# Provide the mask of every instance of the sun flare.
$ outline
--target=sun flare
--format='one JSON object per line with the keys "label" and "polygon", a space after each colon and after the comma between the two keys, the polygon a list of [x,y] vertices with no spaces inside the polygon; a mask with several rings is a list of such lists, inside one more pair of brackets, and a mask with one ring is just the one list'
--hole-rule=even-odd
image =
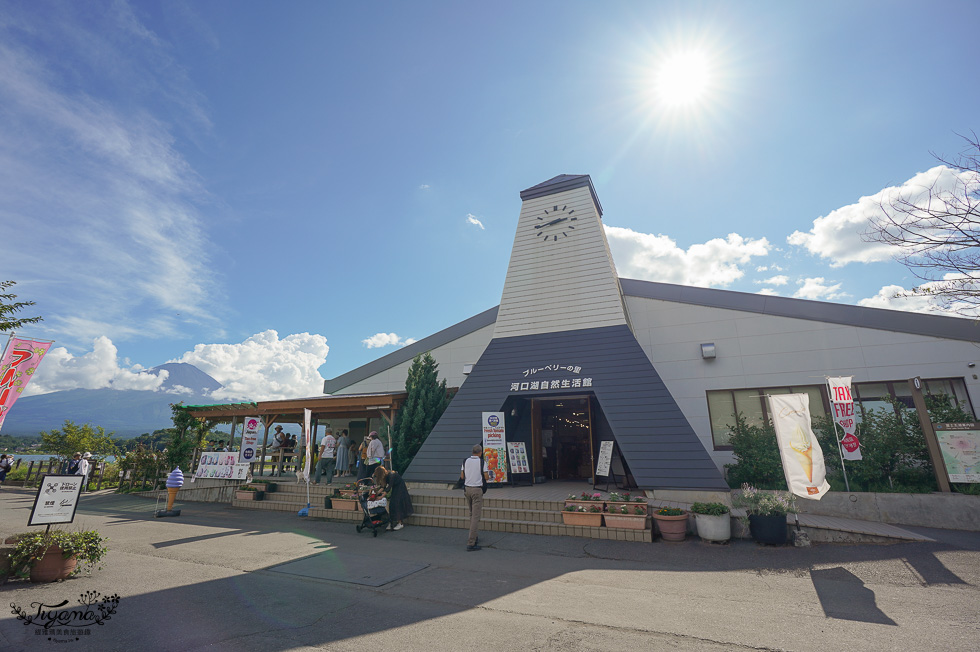
{"label": "sun flare", "polygon": [[665,58],[656,69],[653,82],[653,90],[658,100],[667,105],[677,107],[694,105],[706,100],[712,79],[708,57],[701,51],[686,51],[676,53]]}

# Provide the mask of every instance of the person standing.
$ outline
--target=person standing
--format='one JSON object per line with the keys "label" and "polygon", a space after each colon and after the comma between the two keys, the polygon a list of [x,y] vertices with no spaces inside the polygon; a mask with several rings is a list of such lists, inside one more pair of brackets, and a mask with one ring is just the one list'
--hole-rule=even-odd
{"label": "person standing", "polygon": [[461,468],[460,475],[464,482],[464,493],[470,514],[470,523],[469,534],[466,551],[477,551],[482,548],[478,544],[478,529],[479,521],[482,515],[483,491],[484,483],[488,480],[486,462],[482,460],[482,446],[478,444],[473,446],[471,456],[465,460]]}
{"label": "person standing", "polygon": [[373,431],[368,435],[369,441],[366,453],[366,467],[364,473],[365,477],[371,477],[374,472],[383,461],[385,456],[384,446],[381,441],[377,432]]}
{"label": "person standing", "polygon": [[347,477],[348,471],[351,440],[348,436],[348,430],[345,429],[341,431],[341,435],[337,443],[336,465],[336,469],[340,477]]}
{"label": "person standing", "polygon": [[87,491],[88,477],[91,466],[90,464],[91,452],[85,452],[82,456],[75,474],[82,476],[82,491]]}
{"label": "person standing", "polygon": [[13,459],[12,455],[9,456],[5,454],[0,455],[0,485],[2,485],[5,480],[7,475],[10,471],[12,467]]}
{"label": "person standing", "polygon": [[277,475],[281,476],[283,471],[286,448],[288,447],[289,435],[283,431],[283,428],[280,424],[275,427],[275,433],[274,440],[271,447],[274,454],[274,459],[278,458],[276,465],[270,475]]}
{"label": "person standing", "polygon": [[317,464],[316,471],[313,484],[318,484],[322,475],[326,474],[326,483],[330,484],[333,478],[336,462],[336,449],[337,441],[332,433],[332,429],[328,427],[320,441],[319,454],[320,458]]}
{"label": "person standing", "polygon": [[368,435],[362,439],[358,448],[358,460],[357,475],[356,479],[359,481],[367,476],[366,471],[367,449],[370,442],[370,436]]}

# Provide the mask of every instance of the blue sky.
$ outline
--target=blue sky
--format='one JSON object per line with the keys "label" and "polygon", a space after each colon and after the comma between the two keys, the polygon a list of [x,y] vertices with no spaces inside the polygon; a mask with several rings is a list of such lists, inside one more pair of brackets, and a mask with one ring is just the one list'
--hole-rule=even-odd
{"label": "blue sky", "polygon": [[[561,173],[592,175],[620,276],[898,309],[928,310],[924,302],[897,302],[891,295],[916,283],[910,272],[858,237],[882,190],[943,177],[931,152],[954,156],[977,125],[980,4],[973,2],[681,3],[231,2],[202,3],[42,2],[0,4],[0,278],[17,280],[16,290],[46,321],[21,333],[57,341],[28,394],[81,387],[154,388],[159,381],[138,371],[169,361],[192,362],[228,387],[223,399],[310,396],[328,379],[498,304],[520,206],[519,191]],[[700,52],[710,75],[700,99],[680,106],[655,91],[657,70],[679,52]]]}

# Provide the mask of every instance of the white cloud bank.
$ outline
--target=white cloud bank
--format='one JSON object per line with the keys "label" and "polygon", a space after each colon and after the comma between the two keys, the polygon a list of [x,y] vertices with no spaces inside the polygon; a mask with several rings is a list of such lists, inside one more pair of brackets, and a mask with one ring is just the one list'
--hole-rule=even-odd
{"label": "white cloud bank", "polygon": [[814,220],[812,229],[808,232],[795,231],[786,239],[790,244],[804,247],[811,253],[830,261],[831,267],[840,267],[853,262],[868,263],[890,260],[896,252],[895,247],[883,244],[864,242],[860,236],[867,230],[872,219],[883,215],[881,207],[899,198],[924,206],[930,192],[935,193],[953,193],[975,182],[973,175],[967,172],[960,172],[941,165],[916,175],[901,185],[886,188],[869,197],[862,197],[855,203],[835,210]]}
{"label": "white cloud bank", "polygon": [[800,286],[792,296],[797,298],[828,301],[838,299],[845,298],[849,295],[841,290],[842,284],[839,283],[831,285],[822,277],[816,277],[812,278],[807,278],[799,282]]}
{"label": "white cloud bank", "polygon": [[483,224],[475,215],[471,214],[467,214],[466,219],[467,223],[474,225],[478,227],[482,230],[486,230]]}
{"label": "white cloud bank", "polygon": [[751,263],[753,257],[765,256],[769,254],[771,246],[767,239],[747,239],[735,233],[729,234],[726,239],[715,238],[703,244],[696,244],[685,250],[677,246],[676,242],[667,236],[639,233],[627,228],[616,227],[605,225],[605,231],[618,273],[621,277],[705,287],[728,285],[744,276],[743,266]]}
{"label": "white cloud bank", "polygon": [[361,341],[368,349],[381,348],[388,346],[406,346],[418,341],[413,338],[402,338],[394,333],[385,333],[381,332]]}
{"label": "white cloud bank", "polygon": [[211,394],[217,400],[271,400],[322,395],[324,380],[317,370],[325,361],[329,351],[326,338],[321,335],[306,333],[293,334],[280,339],[275,329],[255,334],[238,344],[199,344],[178,358],[170,361],[191,364],[211,376],[225,387]]}
{"label": "white cloud bank", "polygon": [[108,388],[120,390],[158,390],[169,374],[164,370],[159,375],[142,373],[145,369],[138,364],[128,367],[120,365],[116,346],[105,336],[96,337],[91,351],[79,356],[74,356],[64,347],[53,347],[42,360],[36,372],[24,392],[26,396],[80,388],[87,389],[97,389]]}

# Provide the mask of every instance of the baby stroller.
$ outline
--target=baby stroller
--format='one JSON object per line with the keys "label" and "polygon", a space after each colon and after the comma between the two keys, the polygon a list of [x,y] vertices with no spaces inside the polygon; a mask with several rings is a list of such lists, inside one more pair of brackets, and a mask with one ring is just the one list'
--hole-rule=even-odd
{"label": "baby stroller", "polygon": [[377,537],[379,530],[384,531],[389,524],[389,517],[387,509],[387,499],[382,488],[376,486],[371,477],[357,481],[357,489],[358,501],[362,509],[363,515],[362,522],[356,528],[358,534],[367,528],[371,529],[373,536]]}

